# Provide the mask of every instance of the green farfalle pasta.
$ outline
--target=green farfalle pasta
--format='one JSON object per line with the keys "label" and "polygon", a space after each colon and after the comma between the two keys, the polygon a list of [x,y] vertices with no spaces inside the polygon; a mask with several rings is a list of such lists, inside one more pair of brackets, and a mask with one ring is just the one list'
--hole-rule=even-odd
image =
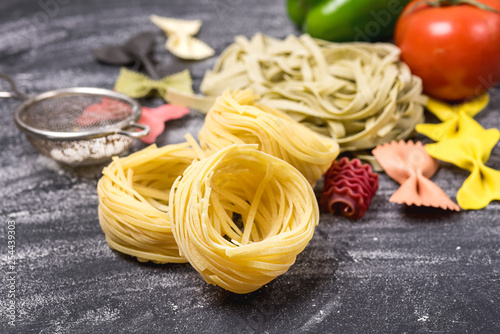
{"label": "green farfalle pasta", "polygon": [[372,148],[380,144],[409,137],[417,124],[423,121],[423,109],[426,99],[422,94],[422,84],[420,79],[412,75],[408,66],[399,60],[400,51],[395,45],[382,43],[334,43],[313,39],[309,35],[289,36],[283,41],[258,33],[250,40],[242,36],[237,36],[234,43],[223,52],[212,70],[206,72],[199,90],[205,94],[205,98],[170,89],[166,98],[169,102],[188,106],[206,113],[218,96],[228,89],[251,89],[261,96],[261,103],[284,112],[293,118],[319,133],[335,138],[344,152]]}
{"label": "green farfalle pasta", "polygon": [[189,70],[185,70],[165,77],[159,80],[154,80],[141,73],[133,71],[123,67],[115,84],[114,90],[127,95],[133,98],[139,98],[158,95],[159,97],[164,98],[168,90],[173,89],[190,94],[192,93],[192,81]]}

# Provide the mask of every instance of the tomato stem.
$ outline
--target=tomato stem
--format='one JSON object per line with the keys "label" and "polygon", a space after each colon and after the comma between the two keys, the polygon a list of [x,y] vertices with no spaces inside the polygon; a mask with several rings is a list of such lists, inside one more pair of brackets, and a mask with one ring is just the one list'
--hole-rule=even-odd
{"label": "tomato stem", "polygon": [[408,14],[412,12],[419,6],[424,4],[433,7],[439,7],[454,6],[464,4],[470,5],[476,7],[480,9],[494,12],[500,14],[500,12],[494,8],[486,5],[475,0],[424,0],[418,2],[409,10]]}

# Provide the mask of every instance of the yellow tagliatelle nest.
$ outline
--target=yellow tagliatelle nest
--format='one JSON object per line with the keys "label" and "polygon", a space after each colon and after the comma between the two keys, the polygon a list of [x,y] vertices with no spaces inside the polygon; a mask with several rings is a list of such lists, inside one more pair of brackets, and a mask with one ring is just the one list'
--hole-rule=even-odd
{"label": "yellow tagliatelle nest", "polygon": [[112,163],[103,170],[103,176],[98,184],[99,206],[99,220],[109,246],[117,251],[137,257],[139,261],[151,261],[161,263],[189,261],[206,281],[237,293],[246,293],[256,290],[276,277],[286,272],[312,237],[319,218],[318,204],[311,185],[319,179],[339,153],[339,146],[335,140],[318,134],[279,111],[254,102],[259,98],[251,90],[224,92],[208,114],[199,136],[201,146],[191,137],[187,137],[188,143],[160,147],[152,146],[124,158],[114,158]]}
{"label": "yellow tagliatelle nest", "polygon": [[169,202],[169,195],[170,189],[176,178],[181,175],[194,159],[198,158],[196,151],[187,143],[171,145],[158,148],[154,145],[124,158],[115,157],[112,163],[103,170],[103,176],[98,183],[99,211],[99,221],[108,243],[111,248],[126,254],[137,257],[139,261],[152,261],[157,263],[180,262],[186,262],[185,258],[179,255],[179,250],[172,234],[172,228],[168,213],[170,207]]}
{"label": "yellow tagliatelle nest", "polygon": [[312,188],[305,177],[295,168],[284,161],[255,149],[257,145],[231,145],[202,160],[193,163],[174,184],[170,193],[170,216],[174,226],[173,233],[182,254],[207,282],[236,293],[250,293],[287,271],[312,237],[319,220],[319,212],[317,202]]}
{"label": "yellow tagliatelle nest", "polygon": [[300,171],[312,185],[326,172],[339,152],[339,146],[335,140],[321,135],[294,120],[285,114],[274,109],[255,103],[259,97],[250,90],[232,92],[226,91],[216,102],[206,116],[204,124],[199,134],[200,146],[210,154],[230,145],[235,144],[257,144],[259,150],[272,155],[289,163]]}

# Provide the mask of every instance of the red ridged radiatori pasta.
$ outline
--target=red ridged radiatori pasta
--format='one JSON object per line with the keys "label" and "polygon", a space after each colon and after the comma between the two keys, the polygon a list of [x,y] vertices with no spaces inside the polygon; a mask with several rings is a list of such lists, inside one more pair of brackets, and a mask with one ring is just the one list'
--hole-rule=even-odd
{"label": "red ridged radiatori pasta", "polygon": [[202,160],[193,163],[174,184],[170,193],[170,219],[174,224],[173,233],[182,254],[207,282],[236,293],[248,293],[258,289],[278,276],[286,272],[295,261],[296,257],[307,245],[319,220],[318,206],[312,187],[304,176],[295,168],[286,162],[275,157],[257,150],[257,145],[231,145]]}
{"label": "red ridged radiatori pasta", "polygon": [[335,140],[319,134],[294,120],[289,116],[277,110],[254,102],[260,97],[254,94],[251,90],[237,91],[227,91],[218,98],[206,117],[205,122],[199,134],[200,145],[209,155],[225,147],[234,144],[257,144],[259,150],[272,155],[289,163],[298,169],[312,185],[321,178],[339,153],[339,146]]}
{"label": "red ridged radiatori pasta", "polygon": [[324,177],[324,186],[320,202],[323,209],[328,212],[341,214],[347,218],[356,219],[362,218],[369,207],[371,200],[375,195],[378,188],[379,182],[378,174],[374,173],[369,164],[362,164],[359,159],[350,160],[345,157],[338,161],[334,161],[332,165],[326,173]]}
{"label": "red ridged radiatori pasta", "polygon": [[137,257],[139,261],[152,261],[157,263],[182,262],[188,262],[185,258],[179,255],[179,251],[173,236],[171,222],[167,213],[170,207],[169,198],[170,189],[176,178],[181,175],[194,159],[199,157],[194,149],[187,143],[183,143],[157,148],[155,144],[124,158],[115,157],[112,163],[103,170],[103,175],[98,184],[99,210],[99,221],[108,243],[111,248],[126,254]]}

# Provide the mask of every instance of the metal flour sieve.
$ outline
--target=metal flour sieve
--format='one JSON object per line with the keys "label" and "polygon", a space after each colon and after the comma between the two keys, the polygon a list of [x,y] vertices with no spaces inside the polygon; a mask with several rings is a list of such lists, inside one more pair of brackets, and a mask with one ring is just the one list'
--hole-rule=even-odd
{"label": "metal flour sieve", "polygon": [[14,82],[8,75],[0,73],[0,77],[10,84],[11,92],[0,92],[0,97],[11,97],[24,101],[15,109],[14,120],[21,131],[25,133],[32,145],[41,153],[61,163],[71,166],[77,166],[97,164],[108,161],[111,157],[122,153],[130,147],[134,139],[142,137],[149,133],[149,127],[137,123],[141,115],[141,107],[138,102],[120,93],[105,89],[82,87],[53,90],[31,97],[19,91]]}

